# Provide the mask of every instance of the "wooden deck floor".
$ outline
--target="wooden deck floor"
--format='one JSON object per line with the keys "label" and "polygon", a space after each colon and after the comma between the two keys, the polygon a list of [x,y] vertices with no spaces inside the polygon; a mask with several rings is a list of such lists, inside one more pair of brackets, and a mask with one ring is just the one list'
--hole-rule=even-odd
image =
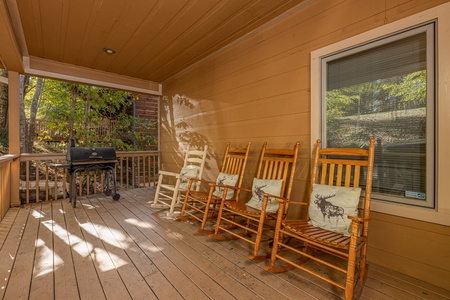
{"label": "wooden deck floor", "polygon": [[[249,252],[247,244],[237,241],[219,242],[194,232],[198,225],[165,218],[164,211],[150,208],[149,202],[154,192],[153,187],[122,192],[120,202],[102,195],[80,198],[76,209],[72,208],[67,200],[28,205],[22,208],[11,208],[0,225],[0,298],[5,299],[202,299],[342,299],[343,293],[297,269],[281,274],[272,274],[263,270],[265,262],[254,262],[247,259]],[[450,291],[441,289],[372,264],[369,269],[369,274],[361,299],[450,299]]]}

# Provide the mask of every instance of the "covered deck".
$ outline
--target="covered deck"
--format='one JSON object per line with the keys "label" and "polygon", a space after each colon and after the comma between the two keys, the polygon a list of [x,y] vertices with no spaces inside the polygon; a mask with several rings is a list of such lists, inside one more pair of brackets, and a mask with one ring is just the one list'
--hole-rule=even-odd
{"label": "covered deck", "polygon": [[[165,211],[149,208],[156,188],[147,187],[121,191],[121,198],[118,202],[101,194],[79,197],[79,205],[74,209],[66,199],[35,203],[9,209],[0,225],[0,298],[6,299],[253,299],[340,299],[344,296],[341,291],[298,270],[294,270],[279,274],[273,274],[262,269],[267,262],[255,262],[248,259],[249,245],[236,241],[219,242],[194,232],[198,224],[177,221],[166,217]],[[368,276],[361,299],[450,299],[450,292],[370,263]]]}

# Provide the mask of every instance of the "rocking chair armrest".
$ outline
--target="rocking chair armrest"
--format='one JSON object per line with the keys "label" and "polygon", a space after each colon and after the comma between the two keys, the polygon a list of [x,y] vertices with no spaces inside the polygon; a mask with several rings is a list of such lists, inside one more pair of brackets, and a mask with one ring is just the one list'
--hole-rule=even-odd
{"label": "rocking chair armrest", "polygon": [[276,200],[281,203],[285,203],[285,200],[287,203],[287,199],[282,198],[278,196],[272,195],[264,192],[262,201],[261,214],[263,215],[267,214],[266,212],[267,204],[269,200],[269,197]]}
{"label": "rocking chair armrest", "polygon": [[300,201],[291,201],[290,200],[289,205],[299,205],[308,206],[309,204],[308,202]]}
{"label": "rocking chair armrest", "polygon": [[206,183],[211,187],[229,187],[228,185],[218,184],[214,181],[200,180],[198,181],[201,181],[202,183]]}
{"label": "rocking chair armrest", "polygon": [[281,203],[285,203],[289,202],[289,205],[293,204],[296,205],[303,205],[307,206],[308,204],[307,202],[299,201],[293,201],[286,198],[285,197],[277,196],[269,194],[263,194],[264,198],[269,197],[270,197],[276,200]]}
{"label": "rocking chair armrest", "polygon": [[364,218],[352,216],[347,216],[348,218],[349,219],[353,221],[355,221],[359,223],[361,223],[371,220],[368,218]]}
{"label": "rocking chair armrest", "polygon": [[230,185],[222,184],[218,184],[214,182],[210,182],[212,183],[209,183],[210,188],[217,188],[215,187],[226,189],[224,188],[228,189],[232,189],[236,190],[240,188]]}
{"label": "rocking chair armrest", "polygon": [[284,197],[283,197],[270,194],[264,193],[262,202],[261,213],[263,215],[267,214],[266,211],[267,205],[269,201],[269,197],[276,200],[279,204],[278,212],[276,212],[277,216],[277,218],[283,219],[284,218],[286,213],[287,213],[286,208],[290,200]]}
{"label": "rocking chair armrest", "polygon": [[229,190],[230,188],[236,191],[240,190],[239,191],[253,192],[251,191],[253,190],[242,187],[231,186],[225,185],[216,185],[219,186],[227,187]]}
{"label": "rocking chair armrest", "polygon": [[166,171],[161,170],[157,173],[160,175],[164,175],[173,176],[179,178],[176,176],[180,175],[178,173]]}
{"label": "rocking chair armrest", "polygon": [[214,183],[213,181],[206,180],[193,177],[185,177],[191,180],[192,181],[199,182],[200,184],[203,183],[210,185]]}
{"label": "rocking chair armrest", "polygon": [[284,204],[288,202],[290,200],[284,197],[274,195],[265,193],[263,195],[263,202],[268,202],[269,197],[276,200],[277,201]]}

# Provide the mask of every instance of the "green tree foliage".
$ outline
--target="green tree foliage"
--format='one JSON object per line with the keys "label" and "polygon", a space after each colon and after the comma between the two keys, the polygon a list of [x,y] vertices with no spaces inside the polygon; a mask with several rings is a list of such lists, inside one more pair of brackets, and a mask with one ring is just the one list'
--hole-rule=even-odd
{"label": "green tree foliage", "polygon": [[[420,139],[423,130],[419,129],[415,137],[396,128],[396,122],[408,122],[413,119],[418,123],[417,127],[424,122],[426,111],[426,71],[422,70],[404,75],[392,77],[327,91],[326,100],[327,138],[330,146],[362,146],[359,144],[371,136],[381,137],[387,141],[391,141],[400,137]],[[377,128],[389,128],[384,132],[380,132]],[[411,128],[407,125],[399,127]]]}
{"label": "green tree foliage", "polygon": [[[45,120],[45,130],[40,130],[37,139],[43,141],[48,141],[52,139],[61,140],[62,148],[72,138],[76,140],[77,146],[114,146],[118,151],[135,150],[144,150],[147,145],[155,143],[157,137],[145,135],[145,130],[135,130],[155,126],[155,122],[133,116],[133,104],[137,97],[128,92],[104,88],[46,79],[40,100],[37,115],[37,120]],[[26,97],[25,105],[26,117],[30,117],[31,105],[29,93]]]}
{"label": "green tree foliage", "polygon": [[393,77],[370,82],[363,83],[348,87],[327,91],[327,118],[340,117],[359,114],[368,114],[403,109],[408,109],[426,106],[426,71],[418,71],[406,75]]}

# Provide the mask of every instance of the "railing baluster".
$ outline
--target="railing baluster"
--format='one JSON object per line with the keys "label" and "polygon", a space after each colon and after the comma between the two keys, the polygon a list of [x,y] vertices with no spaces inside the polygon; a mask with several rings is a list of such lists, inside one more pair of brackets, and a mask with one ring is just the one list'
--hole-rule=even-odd
{"label": "railing baluster", "polygon": [[[21,191],[22,203],[29,203],[35,201],[45,201],[62,197],[66,197],[68,190],[68,174],[63,165],[66,160],[65,154],[23,154],[19,157],[22,167],[22,173],[24,176],[21,181]],[[117,186],[118,190],[127,190],[131,188],[135,188],[155,186],[157,177],[157,170],[156,165],[159,152],[151,151],[137,151],[133,152],[116,152],[118,162],[115,169]],[[77,186],[74,192],[79,196],[102,193],[105,187],[106,179],[103,173],[93,172],[79,172],[76,177]],[[35,168],[36,178],[31,178],[31,168]],[[58,195],[60,186],[63,195]],[[51,197],[51,191],[55,193]],[[111,187],[114,182],[110,182]],[[30,198],[34,195],[35,199]]]}

